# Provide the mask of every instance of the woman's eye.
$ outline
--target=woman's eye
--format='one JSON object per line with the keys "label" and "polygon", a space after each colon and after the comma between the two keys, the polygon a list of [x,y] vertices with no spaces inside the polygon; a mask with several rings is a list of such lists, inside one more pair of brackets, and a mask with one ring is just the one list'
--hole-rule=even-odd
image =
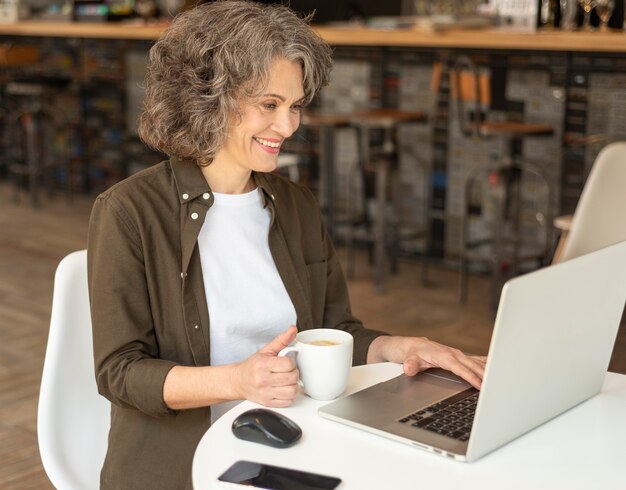
{"label": "woman's eye", "polygon": [[263,105],[264,109],[268,110],[272,110],[276,109],[277,105],[274,103],[264,103]]}
{"label": "woman's eye", "polygon": [[300,104],[297,104],[291,107],[292,111],[296,112],[300,112],[304,109],[304,105]]}

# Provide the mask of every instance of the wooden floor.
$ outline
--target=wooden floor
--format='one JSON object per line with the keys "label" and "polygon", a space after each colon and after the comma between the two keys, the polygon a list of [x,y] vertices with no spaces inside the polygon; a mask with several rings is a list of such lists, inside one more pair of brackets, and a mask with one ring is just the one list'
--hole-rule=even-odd
{"label": "wooden floor", "polygon": [[[51,489],[40,462],[36,433],[36,407],[50,312],[54,271],[60,259],[68,253],[86,247],[86,230],[92,199],[78,196],[71,204],[63,195],[49,200],[39,209],[35,210],[28,203],[16,204],[11,201],[8,186],[0,184],[0,489],[22,490]],[[432,285],[425,289],[419,282],[419,265],[409,261],[401,263],[401,273],[389,279],[387,295],[374,295],[367,265],[360,259],[355,280],[349,283],[355,313],[369,326],[397,334],[426,336],[471,352],[486,354],[491,334],[492,319],[487,307],[486,295],[488,286],[486,278],[472,278],[469,303],[463,307],[456,302],[456,272],[434,267],[431,272]],[[626,373],[626,339],[621,334],[611,366],[611,370]]]}
{"label": "wooden floor", "polygon": [[9,188],[3,184],[0,188],[0,462],[0,488],[20,490],[48,489],[52,488],[41,466],[36,437],[36,412],[40,379],[46,343],[51,304],[54,271],[60,259],[70,251],[86,247],[86,229],[91,203],[90,199],[80,198],[72,204],[60,195],[36,211],[27,202],[17,205],[10,200]]}

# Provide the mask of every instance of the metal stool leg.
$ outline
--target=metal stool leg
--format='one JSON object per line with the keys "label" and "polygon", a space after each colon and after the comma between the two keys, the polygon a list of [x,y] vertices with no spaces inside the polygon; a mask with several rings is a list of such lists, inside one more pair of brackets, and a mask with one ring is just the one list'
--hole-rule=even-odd
{"label": "metal stool leg", "polygon": [[430,165],[428,163],[420,162],[419,158],[415,157],[422,174],[424,185],[423,216],[422,215],[423,225],[422,233],[424,241],[424,248],[421,259],[422,268],[421,273],[421,282],[424,287],[429,285],[428,269],[429,267],[429,256],[431,248],[431,215],[430,211],[432,192],[432,174]]}
{"label": "metal stool leg", "polygon": [[[492,256],[491,260],[492,274],[492,279],[490,297],[490,307],[492,311],[496,312],[499,301],[502,286],[510,273],[507,269],[512,264],[504,262],[504,257],[503,228],[506,221],[507,205],[505,204],[510,197],[507,191],[507,185],[498,180],[496,195],[496,211],[492,227]],[[515,243],[512,248],[514,248],[513,255],[517,254]],[[510,262],[516,262],[516,259],[512,257]],[[514,241],[517,239],[513,237]]]}
{"label": "metal stool leg", "polygon": [[459,253],[459,302],[463,304],[467,302],[468,274],[468,262],[466,254],[467,229],[467,218],[465,212],[461,219],[461,249]]}
{"label": "metal stool leg", "polygon": [[388,174],[388,161],[385,159],[378,159],[376,163],[376,213],[374,226],[375,268],[374,278],[375,284],[375,291],[382,294],[385,290],[386,261],[385,238],[385,234],[387,226],[386,207],[386,193]]}
{"label": "metal stool leg", "polygon": [[367,212],[365,208],[360,210],[356,204],[359,194],[357,190],[357,183],[363,171],[363,164],[361,154],[361,132],[359,128],[354,128],[356,134],[357,150],[357,161],[353,168],[350,169],[346,197],[346,216],[345,220],[346,224],[345,239],[346,269],[346,276],[350,279],[354,278],[356,269],[355,262],[355,253],[356,237],[355,228],[361,220],[360,214]]}
{"label": "metal stool leg", "polygon": [[480,173],[480,169],[475,169],[468,174],[466,179],[464,189],[463,212],[461,218],[459,261],[459,302],[463,304],[466,303],[468,294],[469,268],[469,253],[471,246],[469,242],[469,210],[473,187]]}
{"label": "metal stool leg", "polygon": [[321,169],[323,173],[323,177],[325,188],[325,205],[326,227],[331,237],[334,237],[335,227],[334,211],[335,199],[335,186],[334,177],[333,154],[333,128],[328,126],[322,126],[320,129],[320,154],[322,161]]}
{"label": "metal stool leg", "polygon": [[432,194],[432,173],[428,167],[424,165],[423,170],[425,190],[424,205],[424,214],[423,218],[424,226],[424,249],[422,257],[422,268],[421,281],[423,286],[427,286],[430,284],[428,275],[429,269],[429,259],[431,251],[431,231],[431,215],[430,210]]}
{"label": "metal stool leg", "polygon": [[31,196],[31,203],[33,207],[39,207],[40,201],[39,197],[40,185],[40,181],[42,172],[41,149],[40,136],[41,126],[40,115],[35,113],[26,114],[25,125],[26,137],[27,149],[26,147],[27,155],[26,161],[28,176],[28,183]]}

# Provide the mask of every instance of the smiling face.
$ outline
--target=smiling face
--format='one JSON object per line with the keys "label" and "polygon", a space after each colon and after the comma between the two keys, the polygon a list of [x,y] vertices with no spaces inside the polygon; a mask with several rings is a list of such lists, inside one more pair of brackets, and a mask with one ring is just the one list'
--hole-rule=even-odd
{"label": "smiling face", "polygon": [[302,68],[299,63],[280,58],[273,61],[270,67],[269,81],[259,97],[241,105],[241,117],[234,117],[225,145],[218,150],[212,163],[207,168],[213,176],[218,172],[224,177],[230,175],[233,179],[249,177],[251,171],[270,172],[276,169],[278,156],[282,143],[296,131],[300,123],[302,104],[304,97]]}

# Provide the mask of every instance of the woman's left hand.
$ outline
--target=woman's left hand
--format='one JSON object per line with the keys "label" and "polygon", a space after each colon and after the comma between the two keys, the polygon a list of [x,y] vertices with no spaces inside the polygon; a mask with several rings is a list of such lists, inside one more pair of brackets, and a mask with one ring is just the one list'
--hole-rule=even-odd
{"label": "woman's left hand", "polygon": [[375,339],[369,347],[367,359],[368,364],[387,361],[401,363],[405,374],[411,376],[430,368],[437,367],[448,370],[468,381],[475,388],[480,389],[487,357],[467,355],[458,349],[446,346],[422,337],[381,336]]}

